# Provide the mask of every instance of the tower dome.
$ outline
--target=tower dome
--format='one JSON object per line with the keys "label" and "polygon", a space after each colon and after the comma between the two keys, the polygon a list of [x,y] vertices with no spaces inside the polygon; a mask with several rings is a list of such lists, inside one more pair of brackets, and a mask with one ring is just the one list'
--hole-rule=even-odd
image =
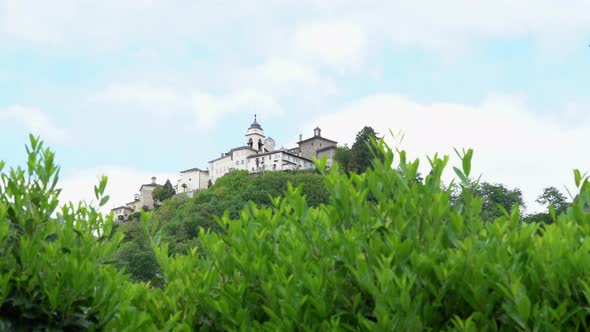
{"label": "tower dome", "polygon": [[254,122],[250,125],[249,129],[258,129],[263,130],[259,123],[257,121],[257,117],[255,114],[255,117]]}
{"label": "tower dome", "polygon": [[265,137],[264,132],[261,126],[257,121],[256,114],[253,122],[250,126],[247,131],[246,138],[246,145],[252,149],[256,150],[261,152],[264,151],[264,143]]}

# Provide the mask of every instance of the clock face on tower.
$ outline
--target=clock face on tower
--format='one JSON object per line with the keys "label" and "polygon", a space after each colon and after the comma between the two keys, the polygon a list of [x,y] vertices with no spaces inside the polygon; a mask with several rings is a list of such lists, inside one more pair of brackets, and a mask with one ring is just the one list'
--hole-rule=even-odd
{"label": "clock face on tower", "polygon": [[276,142],[271,138],[269,137],[264,140],[264,148],[269,152],[273,151],[275,150]]}

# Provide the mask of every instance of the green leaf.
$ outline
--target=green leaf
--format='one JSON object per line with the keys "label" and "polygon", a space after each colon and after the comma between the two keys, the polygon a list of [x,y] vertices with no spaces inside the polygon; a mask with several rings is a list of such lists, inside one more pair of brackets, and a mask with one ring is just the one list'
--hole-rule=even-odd
{"label": "green leaf", "polygon": [[102,198],[99,204],[100,207],[104,206],[109,200],[110,198],[110,196],[109,195],[102,197]]}
{"label": "green leaf", "polygon": [[575,184],[577,188],[579,188],[581,183],[582,177],[580,171],[577,169],[574,170],[574,174]]}
{"label": "green leaf", "polygon": [[468,150],[465,154],[462,160],[462,164],[464,173],[467,177],[469,177],[471,169],[471,165],[472,161],[473,151],[472,149],[468,149]]}
{"label": "green leaf", "polygon": [[463,184],[467,183],[468,181],[468,179],[461,170],[456,167],[453,167],[453,169],[456,174],[460,179]]}

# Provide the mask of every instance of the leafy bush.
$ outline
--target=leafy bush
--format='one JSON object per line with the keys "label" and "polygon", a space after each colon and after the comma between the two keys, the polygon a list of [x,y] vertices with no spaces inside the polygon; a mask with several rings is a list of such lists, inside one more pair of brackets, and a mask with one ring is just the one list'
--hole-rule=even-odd
{"label": "leafy bush", "polygon": [[451,190],[442,190],[441,175],[449,159],[435,157],[429,160],[432,170],[423,181],[416,181],[418,162],[406,162],[404,152],[399,153],[399,165],[393,170],[394,153],[381,143],[379,147],[385,157],[362,175],[341,176],[336,168],[325,178],[331,195],[329,204],[310,209],[301,194],[301,188],[290,188],[285,197],[273,199],[272,207],[259,208],[253,205],[243,210],[236,221],[227,214],[219,221],[225,232],[218,233],[201,231],[199,238],[202,254],[196,248],[184,255],[169,256],[167,243],[154,245],[167,285],[162,295],[170,310],[155,322],[160,328],[170,324],[170,316],[178,315],[177,323],[190,328],[209,328],[215,330],[420,330],[588,330],[590,263],[588,235],[590,231],[590,182],[576,172],[576,180],[580,192],[574,205],[552,225],[522,223],[517,208],[490,223],[481,220],[482,199],[477,197],[469,180],[471,151],[463,156],[463,170],[457,170],[463,189],[460,205],[450,205]]}
{"label": "leafy bush", "polygon": [[[129,276],[115,270],[108,261],[122,238],[119,232],[110,236],[112,226],[92,208],[82,205],[74,212],[70,204],[53,218],[51,206],[57,206],[52,174],[52,155],[46,151],[39,162],[40,149],[34,141],[29,173],[34,179],[28,181],[24,170],[2,175],[4,184],[0,202],[0,245],[2,249],[0,285],[2,327],[75,329],[138,330],[282,331],[286,330],[417,331],[421,330],[490,331],[534,330],[539,331],[589,330],[590,303],[590,181],[576,170],[575,180],[579,193],[565,213],[556,216],[553,224],[521,222],[517,207],[489,223],[481,220],[483,202],[469,177],[472,151],[463,154],[463,169],[456,169],[462,191],[457,204],[451,204],[451,189],[442,189],[441,176],[449,158],[435,156],[429,160],[431,170],[422,182],[417,180],[418,161],[407,162],[404,152],[393,152],[381,141],[374,147],[383,154],[363,175],[342,176],[336,166],[325,177],[330,202],[312,208],[302,194],[302,187],[289,186],[283,197],[272,198],[270,207],[251,204],[234,217],[228,212],[216,220],[222,232],[199,228],[198,245],[187,249],[185,254],[170,255],[171,245],[164,240],[164,227],[158,226],[158,220],[143,212],[141,220],[162,272],[162,288],[128,281]],[[232,196],[233,191],[215,193]],[[96,195],[105,187],[102,181]]]}
{"label": "leafy bush", "polygon": [[[72,203],[63,205],[57,213],[59,189],[57,189],[58,168],[54,162],[54,153],[44,148],[39,140],[31,136],[30,147],[27,147],[28,156],[27,169],[16,168],[1,173],[0,204],[0,329],[7,330],[65,329],[69,330],[102,329],[128,324],[129,329],[140,328],[148,314],[138,312],[131,304],[132,294],[140,294],[142,286],[128,283],[128,276],[116,270],[110,263],[111,257],[122,237],[121,233],[111,236],[112,227],[111,218],[105,218],[93,207],[82,203],[75,207]],[[107,183],[104,177],[95,189],[96,197],[104,206],[108,197],[101,197]],[[0,161],[0,172],[4,165]]]}

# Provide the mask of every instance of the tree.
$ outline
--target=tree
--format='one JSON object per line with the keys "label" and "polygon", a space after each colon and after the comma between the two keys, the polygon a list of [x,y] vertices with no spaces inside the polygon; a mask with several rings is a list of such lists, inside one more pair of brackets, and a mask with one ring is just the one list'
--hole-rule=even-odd
{"label": "tree", "polygon": [[478,196],[482,199],[483,203],[481,214],[481,218],[485,221],[493,221],[504,214],[499,206],[509,212],[516,207],[524,207],[524,203],[521,190],[517,188],[511,189],[506,188],[503,184],[491,184],[487,182],[483,182],[477,186],[475,193]]}
{"label": "tree", "polygon": [[308,206],[313,207],[329,203],[329,195],[324,181],[324,177],[316,173],[300,172],[267,172],[258,176],[253,176],[244,170],[233,171],[218,179],[212,187],[198,192],[190,199],[183,196],[170,199],[163,203],[152,215],[152,220],[161,226],[162,240],[170,244],[169,253],[186,253],[198,240],[200,228],[213,232],[219,232],[224,231],[214,219],[223,215],[226,210],[232,219],[240,218],[240,212],[251,202],[259,207],[272,206],[272,198],[283,195],[290,183],[295,187],[301,185]]}
{"label": "tree", "polygon": [[175,191],[169,179],[168,178],[163,187],[159,185],[153,190],[152,195],[153,199],[156,201],[162,202],[170,198],[175,195]]}
{"label": "tree", "polygon": [[570,203],[568,203],[566,198],[557,188],[553,187],[548,187],[543,190],[543,193],[535,201],[549,208],[549,206],[553,206],[558,214],[565,211],[569,207]]}
{"label": "tree", "polygon": [[567,200],[565,196],[555,187],[548,187],[543,190],[543,193],[535,200],[540,204],[544,205],[547,209],[545,211],[529,215],[524,220],[529,223],[534,222],[542,222],[548,224],[553,223],[553,218],[551,214],[550,209],[552,206],[554,209],[556,214],[560,214],[566,211],[571,204]]}
{"label": "tree", "polygon": [[347,173],[349,172],[350,162],[352,156],[352,152],[350,148],[346,145],[342,146],[338,146],[336,149],[334,156],[334,161],[335,161],[339,164],[341,169],[345,172]]}
{"label": "tree", "polygon": [[360,174],[365,172],[367,168],[371,167],[371,161],[375,158],[380,156],[374,156],[371,147],[371,139],[379,140],[379,138],[372,127],[365,126],[361,131],[357,133],[356,139],[351,149],[349,168],[349,170]]}

